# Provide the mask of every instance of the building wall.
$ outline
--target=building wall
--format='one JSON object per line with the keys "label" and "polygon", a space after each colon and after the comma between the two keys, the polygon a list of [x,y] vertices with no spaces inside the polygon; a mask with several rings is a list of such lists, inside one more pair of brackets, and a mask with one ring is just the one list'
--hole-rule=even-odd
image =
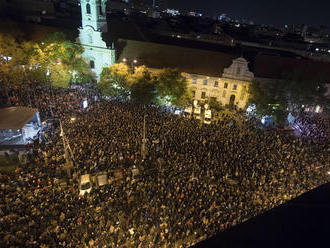
{"label": "building wall", "polygon": [[209,98],[214,98],[224,106],[230,105],[231,100],[231,96],[235,96],[234,104],[240,109],[244,109],[247,103],[248,99],[248,89],[251,82],[239,80],[234,79],[224,78],[209,77],[205,75],[199,75],[193,74],[183,73],[183,76],[187,78],[188,82],[188,86],[193,92],[194,99],[202,102],[207,100]]}
{"label": "building wall", "polygon": [[243,58],[238,58],[233,60],[233,62],[228,68],[224,68],[224,71],[221,77],[210,77],[206,75],[197,75],[185,73],[183,74],[188,80],[189,88],[193,91],[194,99],[200,101],[205,101],[209,98],[214,98],[224,106],[229,105],[234,105],[241,109],[245,108],[249,98],[248,92],[249,87],[252,82],[254,78],[253,73],[249,70],[248,66],[248,62]]}

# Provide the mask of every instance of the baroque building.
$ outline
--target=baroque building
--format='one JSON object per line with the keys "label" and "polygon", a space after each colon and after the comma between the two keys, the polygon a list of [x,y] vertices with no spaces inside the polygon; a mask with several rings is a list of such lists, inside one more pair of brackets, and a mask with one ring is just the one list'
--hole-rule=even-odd
{"label": "baroque building", "polygon": [[109,46],[103,39],[102,34],[108,32],[106,13],[106,4],[107,0],[80,0],[81,11],[82,19],[82,25],[79,29],[79,36],[76,42],[83,46],[84,50],[83,56],[87,62],[90,66],[92,71],[95,75],[95,79],[98,81],[100,79],[100,75],[104,67],[107,67],[115,63],[115,50],[112,42]]}
{"label": "baroque building", "polygon": [[225,106],[236,106],[240,109],[244,109],[247,103],[249,97],[248,94],[248,89],[254,78],[254,74],[250,72],[248,66],[248,62],[244,58],[240,57],[241,58],[234,59],[231,64],[228,68],[224,68],[224,71],[221,77],[217,77],[205,75],[199,75],[188,73],[182,73],[188,79],[188,83],[189,87],[192,91],[194,99],[204,103],[207,99],[212,98],[220,103]]}

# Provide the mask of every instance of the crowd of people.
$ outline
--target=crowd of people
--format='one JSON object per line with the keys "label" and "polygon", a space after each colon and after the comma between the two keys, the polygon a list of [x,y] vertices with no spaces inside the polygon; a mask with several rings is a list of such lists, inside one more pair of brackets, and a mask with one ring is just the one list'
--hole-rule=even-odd
{"label": "crowd of people", "polygon": [[298,115],[297,117],[294,124],[302,137],[310,138],[318,140],[320,142],[326,141],[330,139],[330,116],[325,113],[307,113],[309,112]]}
{"label": "crowd of people", "polygon": [[[259,214],[320,185],[329,181],[329,141],[304,140],[275,130],[267,131],[257,128],[253,122],[242,118],[240,123],[225,115],[210,125],[201,125],[196,121],[172,114],[158,107],[123,102],[102,100],[92,101],[87,109],[82,110],[81,103],[84,96],[80,91],[58,90],[54,92],[36,92],[32,102],[40,109],[43,119],[52,115],[62,119],[64,133],[71,146],[75,172],[80,175],[88,173],[94,175],[100,172],[107,172],[112,183],[93,189],[89,194],[79,195],[78,182],[71,177],[65,185],[61,183],[62,172],[59,166],[65,162],[63,144],[59,128],[52,128],[50,142],[34,144],[27,163],[17,168],[14,173],[0,173],[0,247],[157,247],[186,247]],[[146,157],[141,154],[144,120],[146,120]],[[15,104],[32,104],[15,95],[18,99]],[[138,177],[132,174],[132,168],[140,170]],[[115,175],[118,171],[122,175],[118,179]]]}

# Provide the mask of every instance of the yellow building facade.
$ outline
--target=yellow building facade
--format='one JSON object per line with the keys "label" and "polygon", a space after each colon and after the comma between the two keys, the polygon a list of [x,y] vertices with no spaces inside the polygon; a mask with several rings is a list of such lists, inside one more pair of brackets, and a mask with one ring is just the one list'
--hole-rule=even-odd
{"label": "yellow building facade", "polygon": [[188,86],[192,92],[194,99],[200,102],[206,102],[210,98],[212,98],[219,102],[224,106],[235,106],[239,109],[244,109],[248,101],[249,95],[249,87],[252,82],[254,78],[253,73],[249,71],[248,62],[243,58],[238,58],[233,60],[232,66],[225,68],[221,77],[213,77],[206,75],[201,75],[183,72],[182,75],[187,78],[188,82]]}

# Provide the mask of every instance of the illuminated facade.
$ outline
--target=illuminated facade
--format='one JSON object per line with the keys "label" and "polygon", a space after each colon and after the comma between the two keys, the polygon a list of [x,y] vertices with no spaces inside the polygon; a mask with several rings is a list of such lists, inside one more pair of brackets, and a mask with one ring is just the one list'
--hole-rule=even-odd
{"label": "illuminated facade", "polygon": [[115,61],[115,52],[113,44],[107,46],[106,42],[102,38],[102,33],[107,32],[106,5],[107,0],[80,0],[81,11],[82,15],[82,25],[79,29],[79,37],[76,42],[80,43],[84,48],[83,56],[90,66],[95,75],[95,76],[98,81],[103,68],[112,65]]}
{"label": "illuminated facade", "polygon": [[194,99],[203,102],[212,97],[223,105],[236,106],[240,109],[244,109],[246,106],[249,97],[248,93],[248,89],[254,78],[254,74],[250,72],[248,66],[248,62],[243,58],[234,59],[232,65],[224,70],[222,77],[210,77],[206,75],[202,75],[187,73],[182,73],[188,80],[188,84],[193,93]]}

